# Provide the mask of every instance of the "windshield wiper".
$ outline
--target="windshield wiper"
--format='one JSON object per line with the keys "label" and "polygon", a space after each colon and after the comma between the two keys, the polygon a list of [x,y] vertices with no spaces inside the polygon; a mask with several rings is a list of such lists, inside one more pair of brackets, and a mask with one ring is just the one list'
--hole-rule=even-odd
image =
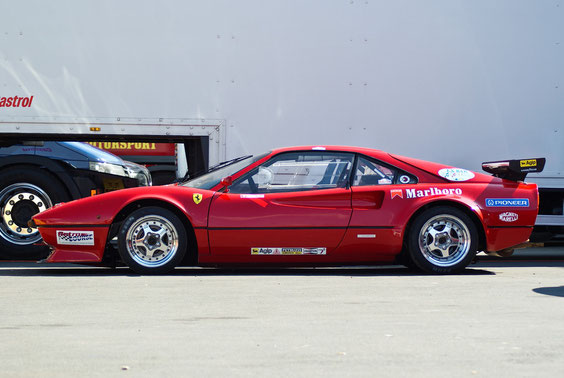
{"label": "windshield wiper", "polygon": [[211,167],[210,167],[206,170],[202,170],[197,172],[192,176],[187,172],[185,176],[180,180],[177,180],[177,182],[183,182],[189,179],[192,179],[211,172],[215,171],[219,169],[233,164],[238,162],[252,157],[254,155],[247,155],[243,156],[240,156],[240,157],[225,161],[219,163]]}
{"label": "windshield wiper", "polygon": [[243,156],[226,161],[220,163],[216,165],[209,168],[205,173],[209,173],[224,167],[231,165],[235,163],[252,157],[254,155],[246,155],[244,156]]}

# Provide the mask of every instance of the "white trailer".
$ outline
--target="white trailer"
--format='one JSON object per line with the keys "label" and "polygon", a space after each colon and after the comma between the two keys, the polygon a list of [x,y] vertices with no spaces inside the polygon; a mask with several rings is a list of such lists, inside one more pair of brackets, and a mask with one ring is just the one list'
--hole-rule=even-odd
{"label": "white trailer", "polygon": [[[248,153],[258,153],[276,146],[308,144],[341,144],[365,146],[480,171],[481,162],[511,158],[547,157],[545,172],[527,177],[542,187],[540,224],[563,225],[564,142],[564,5],[557,1],[474,0],[410,1],[385,0],[233,1],[75,1],[12,2],[0,12],[0,97],[34,96],[29,107],[0,107],[0,131],[6,135],[35,122],[40,133],[49,122],[81,122],[85,127],[96,126],[100,117],[118,129],[124,118],[135,124],[170,122],[171,127],[205,125],[218,126],[217,138],[210,142],[210,163]],[[54,132],[79,133],[66,125]],[[149,136],[151,127],[139,127]]]}

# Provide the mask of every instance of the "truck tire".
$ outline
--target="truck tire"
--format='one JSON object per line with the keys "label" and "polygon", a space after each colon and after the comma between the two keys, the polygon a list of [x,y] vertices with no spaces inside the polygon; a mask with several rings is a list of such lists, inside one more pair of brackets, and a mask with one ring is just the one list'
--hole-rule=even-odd
{"label": "truck tire", "polygon": [[27,166],[14,166],[0,171],[0,257],[12,259],[38,259],[45,258],[49,251],[47,246],[40,245],[41,237],[37,229],[28,226],[28,222],[32,216],[50,207],[54,204],[68,201],[69,197],[64,187],[55,177],[44,170]]}

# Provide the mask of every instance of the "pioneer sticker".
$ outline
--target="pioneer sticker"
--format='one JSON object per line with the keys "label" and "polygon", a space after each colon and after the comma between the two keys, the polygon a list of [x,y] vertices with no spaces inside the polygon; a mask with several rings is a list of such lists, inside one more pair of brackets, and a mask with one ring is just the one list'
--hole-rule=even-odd
{"label": "pioneer sticker", "polygon": [[94,246],[94,231],[77,231],[57,230],[56,232],[57,240],[57,244],[62,245],[89,245]]}
{"label": "pioneer sticker", "polygon": [[497,198],[493,199],[488,197],[485,202],[487,207],[529,207],[529,199],[523,198]]}
{"label": "pioneer sticker", "polygon": [[251,255],[326,255],[326,248],[322,247],[318,248],[312,248],[290,247],[281,248],[269,247],[255,247],[251,248]]}

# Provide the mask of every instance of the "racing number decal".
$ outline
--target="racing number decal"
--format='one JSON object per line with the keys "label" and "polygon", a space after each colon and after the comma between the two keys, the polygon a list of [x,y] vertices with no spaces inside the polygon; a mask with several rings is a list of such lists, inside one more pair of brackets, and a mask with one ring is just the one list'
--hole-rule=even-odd
{"label": "racing number decal", "polygon": [[198,193],[194,193],[193,196],[193,200],[195,204],[199,204],[201,202],[203,197],[202,194]]}

